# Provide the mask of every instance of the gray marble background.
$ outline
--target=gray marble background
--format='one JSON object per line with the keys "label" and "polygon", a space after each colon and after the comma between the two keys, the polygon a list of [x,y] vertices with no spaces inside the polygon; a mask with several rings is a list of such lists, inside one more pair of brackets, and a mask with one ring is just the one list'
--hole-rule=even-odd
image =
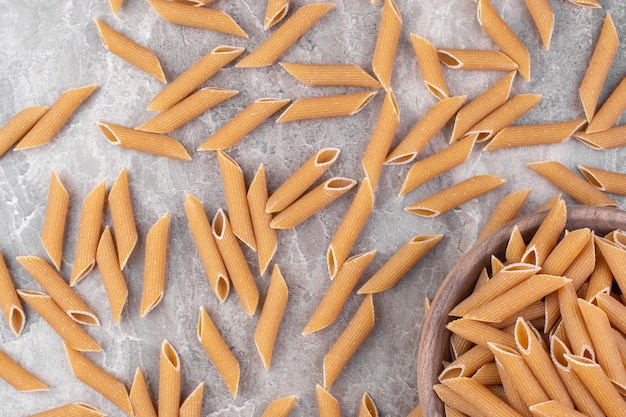
{"label": "gray marble background", "polygon": [[[156,402],[159,346],[166,337],[180,353],[182,365],[182,397],[186,397],[201,382],[205,383],[203,416],[258,416],[273,399],[294,393],[298,398],[292,416],[316,416],[315,383],[322,383],[322,359],[359,306],[362,296],[351,296],[335,325],[304,338],[300,333],[329,285],[325,251],[353,196],[353,191],[294,230],[278,231],[279,249],[273,261],[280,266],[291,294],[276,343],[271,370],[265,371],[252,339],[258,316],[247,317],[234,294],[220,305],[209,288],[186,221],[183,204],[186,192],[200,198],[210,217],[226,203],[214,153],[195,153],[196,147],[256,97],[295,98],[355,91],[359,89],[305,87],[278,66],[248,69],[224,68],[205,85],[240,90],[240,94],[173,133],[192,154],[192,161],[180,162],[110,146],[94,124],[98,119],[132,127],[152,117],[144,108],[163,85],[103,49],[92,17],[100,19],[156,52],[170,81],[214,47],[223,44],[253,49],[269,36],[261,29],[266,1],[216,0],[211,6],[229,11],[251,38],[246,39],[198,29],[171,25],[159,18],[145,0],[127,0],[117,16],[112,15],[107,1],[46,0],[0,1],[0,125],[28,105],[50,105],[63,90],[93,83],[101,85],[49,144],[35,149],[0,156],[0,247],[18,288],[40,289],[14,259],[21,255],[45,255],[40,239],[51,169],[55,169],[71,195],[62,272],[67,279],[71,270],[82,198],[103,179],[111,186],[123,166],[127,168],[140,239],[125,271],[131,294],[118,328],[113,323],[97,269],[75,288],[100,317],[103,326],[86,330],[103,345],[104,352],[87,355],[130,387],[136,366],[142,368]],[[375,209],[352,253],[379,250],[361,282],[371,276],[406,240],[418,234],[441,233],[446,235],[396,287],[374,297],[377,325],[329,391],[340,401],[344,415],[356,415],[362,392],[369,391],[383,416],[405,416],[417,404],[416,359],[425,297],[432,297],[449,269],[471,246],[496,203],[508,193],[525,188],[534,188],[522,213],[532,212],[559,190],[525,166],[527,162],[554,159],[573,169],[579,164],[625,172],[626,150],[595,151],[573,140],[560,145],[484,152],[479,144],[465,164],[401,197],[396,196],[409,166],[384,168],[376,195]],[[522,0],[495,0],[495,7],[529,48],[532,60],[532,83],[516,78],[512,93],[543,93],[543,101],[517,123],[536,123],[585,117],[577,92],[607,11],[611,12],[621,37],[626,36],[626,9],[620,0],[602,0],[603,10],[582,9],[564,0],[551,0],[557,20],[550,50],[542,49],[538,35]],[[338,146],[344,152],[325,178],[338,174],[360,180],[364,175],[360,163],[382,103],[382,90],[364,110],[352,117],[274,124],[275,116],[227,152],[243,167],[248,183],[261,163],[265,163],[270,193],[316,150],[326,146]],[[441,48],[496,48],[476,22],[474,0],[428,2],[415,0],[397,0],[404,21],[392,83],[399,105],[401,119],[394,146],[436,101],[424,88],[409,39],[410,31],[425,37]],[[0,326],[0,348],[51,386],[51,392],[19,393],[0,380],[0,415],[24,416],[72,401],[89,402],[113,417],[123,412],[72,376],[60,338],[28,307],[25,332],[16,340],[4,322]],[[372,5],[368,0],[335,0],[336,7],[284,54],[282,61],[312,63],[354,63],[370,71],[383,2]],[[153,223],[166,211],[172,213],[165,298],[145,319],[139,319],[145,235]],[[469,177],[488,172],[508,179],[506,186],[437,218],[423,219],[403,212],[404,206]],[[195,337],[199,305],[206,307],[242,365],[239,396],[234,400]],[[443,71],[451,94],[474,98],[505,73]],[[602,94],[601,103],[626,73],[626,49],[621,45]],[[424,157],[444,148],[452,128],[450,124],[422,151]],[[246,252],[262,294],[269,286],[269,273],[259,277],[254,253]],[[311,2],[296,0],[293,9]],[[624,207],[624,196],[614,198]]]}

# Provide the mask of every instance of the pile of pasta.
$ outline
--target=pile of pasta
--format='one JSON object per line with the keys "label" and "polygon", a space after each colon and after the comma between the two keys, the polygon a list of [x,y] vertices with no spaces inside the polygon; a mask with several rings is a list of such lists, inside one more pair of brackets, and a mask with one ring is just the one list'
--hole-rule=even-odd
{"label": "pile of pasta", "polygon": [[[477,0],[477,17],[482,28],[501,50],[439,49],[415,33],[410,38],[425,86],[438,100],[392,150],[391,146],[399,123],[399,108],[390,84],[403,21],[394,0],[385,0],[372,63],[373,76],[359,66],[279,62],[285,71],[308,86],[360,87],[367,91],[297,99],[257,98],[199,145],[196,150],[214,152],[222,179],[227,209],[217,208],[211,222],[200,200],[189,193],[184,202],[186,218],[211,290],[220,302],[226,302],[232,286],[245,314],[255,316],[261,295],[240,243],[256,253],[261,276],[268,270],[279,244],[276,229],[293,229],[336,200],[356,189],[347,211],[329,243],[325,258],[332,283],[302,331],[307,335],[334,324],[350,294],[363,294],[358,310],[323,358],[323,382],[315,390],[321,416],[340,416],[339,404],[328,391],[375,324],[373,295],[391,288],[442,238],[441,234],[415,235],[355,292],[356,285],[377,251],[353,254],[353,249],[374,208],[375,197],[383,167],[413,163],[398,193],[402,196],[467,161],[477,143],[489,142],[483,150],[563,142],[573,136],[596,150],[626,145],[624,127],[612,127],[626,108],[624,80],[596,113],[599,96],[617,49],[617,32],[608,14],[580,91],[586,118],[539,125],[509,126],[539,103],[541,94],[510,95],[516,73],[530,81],[530,53],[487,0]],[[588,385],[589,397],[606,415],[625,413],[611,384],[626,392],[626,376],[612,372],[625,353],[623,336],[611,329],[622,313],[612,293],[612,272],[619,284],[622,274],[612,268],[624,262],[624,233],[616,232],[603,239],[586,230],[569,232],[557,246],[565,220],[565,203],[558,199],[547,204],[553,209],[534,239],[526,246],[519,234],[513,234],[505,263],[494,260],[491,278],[484,272],[474,294],[452,313],[463,318],[451,322],[453,359],[440,376],[442,384],[434,388],[450,409],[449,415],[480,415],[487,409],[510,413],[550,415],[568,404],[586,412],[567,381]],[[60,274],[69,194],[53,170],[41,240],[50,262],[34,255],[16,259],[45,292],[15,289],[5,261],[0,262],[0,305],[13,334],[20,336],[26,319],[20,299],[32,307],[64,340],[67,357],[75,376],[131,416],[157,416],[142,371],[138,367],[131,390],[81,353],[103,349],[80,325],[99,325],[100,320],[72,288],[98,267],[116,325],[129,299],[124,269],[139,240],[126,169],[107,192],[106,182],[99,183],[84,199],[69,285]],[[331,3],[314,3],[296,9],[258,48],[242,57],[245,47],[221,45],[214,48],[168,84],[157,55],[98,19],[94,19],[103,47],[166,85],[146,106],[159,114],[133,128],[99,120],[96,125],[111,145],[183,161],[193,158],[180,141],[167,135],[240,92],[201,85],[230,64],[242,68],[273,66],[286,50],[336,6]],[[281,110],[276,123],[355,115],[369,104],[381,88],[385,95],[371,136],[363,151],[361,180],[338,176],[317,182],[341,156],[339,147],[320,148],[270,195],[263,164],[248,186],[241,166],[226,152]],[[0,152],[38,147],[49,142],[97,87],[90,85],[65,91],[52,105],[26,108],[0,128]],[[554,160],[528,165],[584,205],[619,206],[603,192],[626,194],[625,175],[581,165],[582,178]],[[167,256],[170,213],[163,214],[146,234],[140,318],[158,307],[167,289]],[[160,347],[158,416],[200,416],[203,396],[202,382],[180,405],[181,358],[171,342],[164,340]],[[166,22],[248,37],[231,16],[198,0],[148,0],[150,5]],[[264,366],[268,370],[290,291],[278,265],[274,264],[253,338]],[[504,185],[507,179],[479,174],[405,207],[407,213],[434,218]],[[239,389],[240,363],[204,306],[198,308],[197,339],[235,398]],[[463,70],[494,70],[508,73],[468,104],[464,95],[451,96],[443,76],[442,66]],[[552,330],[549,341],[556,375],[569,368],[566,387],[553,395],[554,380],[544,384],[524,355],[533,348],[535,355],[545,342],[536,327]],[[20,391],[47,390],[47,385],[0,352],[0,376]],[[531,191],[522,189],[505,197],[483,231],[481,238],[516,216]],[[547,49],[552,35],[554,15],[547,1],[525,1]],[[430,142],[454,118],[450,146],[430,156],[417,159]],[[89,404],[75,403],[41,413],[37,416],[103,415]],[[289,1],[269,0],[264,25],[266,31],[288,15]],[[262,415],[266,417],[287,415],[297,400],[293,394],[273,401]],[[360,402],[360,416],[378,416],[373,399],[365,392]],[[102,226],[106,201],[114,224]],[[597,374],[589,383],[578,369],[592,369]],[[612,352],[595,339],[614,339]],[[586,7],[600,7],[596,0],[576,1]],[[112,11],[117,14],[123,2],[111,0]],[[533,382],[536,392],[515,389]],[[540,381],[516,379],[517,374]],[[419,406],[409,415],[420,416]]]}
{"label": "pile of pasta", "polygon": [[507,244],[504,262],[492,257],[491,275],[485,268],[477,279],[473,292],[449,312],[456,318],[446,326],[453,333],[450,342],[452,357],[439,376],[440,383],[433,388],[444,402],[447,416],[467,415],[478,416],[495,414],[499,416],[622,416],[626,414],[626,403],[622,396],[626,390],[626,344],[624,319],[626,311],[622,294],[625,288],[626,236],[622,230],[616,230],[601,238],[590,229],[564,230],[567,212],[565,204],[561,199],[552,208],[527,245],[515,226]]}

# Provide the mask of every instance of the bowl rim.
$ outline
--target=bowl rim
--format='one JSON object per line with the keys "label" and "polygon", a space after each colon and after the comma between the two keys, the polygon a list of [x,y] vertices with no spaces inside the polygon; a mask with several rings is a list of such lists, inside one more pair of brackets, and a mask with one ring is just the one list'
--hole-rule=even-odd
{"label": "bowl rim", "polygon": [[[470,293],[482,269],[490,265],[492,255],[501,256],[512,231],[516,225],[527,243],[549,212],[549,210],[539,212],[534,212],[518,218],[504,225],[474,244],[457,262],[443,280],[431,302],[430,308],[425,314],[420,336],[417,365],[418,394],[423,413],[430,417],[444,417],[443,404],[432,389],[432,385],[438,383],[438,376],[443,368],[442,361],[449,351],[450,332],[444,327],[450,320],[449,311]],[[586,227],[604,234],[616,229],[626,229],[626,211],[614,208],[578,205],[567,205],[567,219],[565,228],[569,230]],[[458,282],[465,284],[455,291],[447,291],[451,287],[456,286]],[[476,277],[462,281],[462,276]],[[478,261],[470,263],[475,257]],[[443,343],[444,349],[440,348]]]}

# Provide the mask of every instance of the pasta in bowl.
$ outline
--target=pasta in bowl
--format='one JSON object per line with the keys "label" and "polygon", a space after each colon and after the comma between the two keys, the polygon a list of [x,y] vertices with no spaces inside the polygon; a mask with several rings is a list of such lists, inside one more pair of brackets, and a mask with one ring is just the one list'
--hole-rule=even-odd
{"label": "pasta in bowl", "polygon": [[[548,212],[535,213],[519,218],[481,239],[459,261],[443,281],[425,315],[418,356],[417,377],[420,402],[424,416],[443,417],[450,408],[468,415],[489,415],[480,408],[502,415],[529,415],[529,409],[536,415],[555,415],[564,408],[595,416],[585,403],[601,415],[624,415],[626,404],[621,398],[623,365],[620,353],[624,330],[614,323],[624,303],[610,296],[614,291],[626,293],[626,288],[618,289],[626,274],[618,270],[619,264],[626,265],[626,239],[621,230],[626,229],[626,212],[610,208],[586,206],[566,206],[561,200]],[[582,400],[576,396],[565,372],[584,385],[588,377],[592,387],[585,388],[589,398]],[[594,338],[608,338],[612,343],[601,343],[594,349]],[[515,388],[517,383],[540,388],[535,391]],[[532,372],[537,363],[543,364],[540,372]],[[620,361],[620,366],[608,365],[616,358]],[[569,318],[572,310],[579,321]],[[575,332],[587,329],[584,337]],[[556,375],[559,381],[545,382]]]}

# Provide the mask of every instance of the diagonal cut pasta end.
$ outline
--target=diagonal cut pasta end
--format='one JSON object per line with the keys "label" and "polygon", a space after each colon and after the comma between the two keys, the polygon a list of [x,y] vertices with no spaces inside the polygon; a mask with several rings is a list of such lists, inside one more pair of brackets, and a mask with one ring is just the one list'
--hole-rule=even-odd
{"label": "diagonal cut pasta end", "polygon": [[230,287],[230,281],[227,277],[220,273],[216,280],[215,288],[215,292],[220,302],[224,302],[229,295]]}
{"label": "diagonal cut pasta end", "polygon": [[68,314],[73,320],[80,324],[86,325],[97,326],[101,325],[98,318],[94,314],[89,312],[83,311],[69,310]]}
{"label": "diagonal cut pasta end", "polygon": [[283,19],[286,15],[289,9],[289,3],[287,2],[286,4],[274,13],[265,17],[264,24],[264,30],[266,31],[270,28],[275,25]]}
{"label": "diagonal cut pasta end", "polygon": [[16,338],[21,334],[24,328],[25,324],[25,317],[24,312],[21,307],[16,306],[12,306],[9,312],[9,319],[10,317],[9,323],[10,327]]}

